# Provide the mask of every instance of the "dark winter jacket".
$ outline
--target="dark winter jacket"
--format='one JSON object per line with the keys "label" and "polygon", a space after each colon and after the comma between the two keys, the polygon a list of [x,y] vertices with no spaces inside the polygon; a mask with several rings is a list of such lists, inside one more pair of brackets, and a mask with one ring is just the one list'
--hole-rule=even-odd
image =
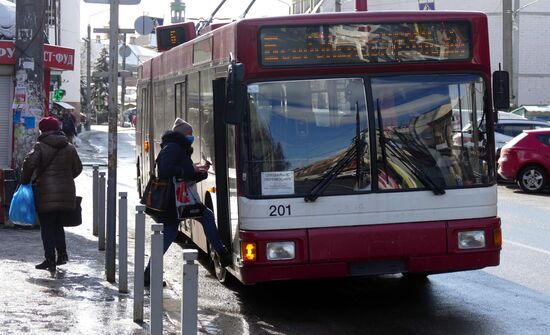
{"label": "dark winter jacket", "polygon": [[195,169],[191,157],[193,150],[190,143],[185,136],[180,133],[172,131],[168,131],[162,136],[161,149],[156,159],[157,165],[157,175],[159,179],[169,180],[172,188],[170,194],[172,197],[169,201],[169,207],[165,212],[155,213],[149,213],[153,219],[157,222],[171,225],[180,223],[178,222],[175,204],[175,198],[172,180],[174,176],[178,179],[193,180],[198,182],[207,178],[207,172],[203,172],[195,173]]}
{"label": "dark winter jacket", "polygon": [[66,136],[71,137],[76,136],[77,134],[75,123],[76,123],[73,114],[69,112],[63,116],[62,121],[62,130],[65,134]]}
{"label": "dark winter jacket", "polygon": [[21,182],[28,185],[36,177],[34,184],[35,205],[38,213],[43,213],[61,210],[70,210],[74,209],[75,203],[75,186],[74,179],[82,172],[82,164],[74,146],[68,142],[67,137],[60,131],[42,133],[33,148],[27,155],[23,163]]}
{"label": "dark winter jacket", "polygon": [[193,180],[198,182],[207,178],[207,172],[195,173],[194,165],[191,156],[193,152],[191,145],[185,136],[180,133],[172,131],[168,131],[162,136],[161,149],[156,159],[158,171],[158,178],[166,180],[170,180],[174,177],[178,178],[182,178],[186,180]]}

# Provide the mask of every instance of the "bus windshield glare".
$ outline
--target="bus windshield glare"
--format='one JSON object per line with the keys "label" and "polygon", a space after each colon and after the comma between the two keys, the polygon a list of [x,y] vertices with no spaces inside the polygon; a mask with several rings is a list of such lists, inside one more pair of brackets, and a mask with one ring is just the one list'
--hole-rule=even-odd
{"label": "bus windshield glare", "polygon": [[[247,194],[251,196],[304,196],[353,150],[353,158],[328,185],[322,195],[350,194],[361,192],[392,190],[439,190],[493,184],[492,164],[487,155],[487,140],[479,125],[485,122],[483,100],[485,85],[478,75],[404,75],[368,78],[317,79],[253,83],[248,85],[249,125],[248,158],[246,164]],[[377,180],[375,187],[371,180]]]}

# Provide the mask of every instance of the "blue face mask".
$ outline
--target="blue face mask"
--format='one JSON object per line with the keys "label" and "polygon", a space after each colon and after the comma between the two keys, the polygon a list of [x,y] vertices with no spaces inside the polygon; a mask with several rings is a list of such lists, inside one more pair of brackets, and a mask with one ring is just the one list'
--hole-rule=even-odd
{"label": "blue face mask", "polygon": [[187,135],[186,138],[190,143],[191,145],[194,141],[194,136],[192,135]]}

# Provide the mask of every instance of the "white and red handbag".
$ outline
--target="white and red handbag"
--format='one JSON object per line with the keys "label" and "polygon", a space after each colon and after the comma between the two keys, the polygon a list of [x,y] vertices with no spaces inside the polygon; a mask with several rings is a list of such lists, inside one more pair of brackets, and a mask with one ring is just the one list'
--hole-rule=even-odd
{"label": "white and red handbag", "polygon": [[177,214],[179,219],[197,218],[202,216],[204,211],[204,205],[201,201],[198,194],[196,187],[196,182],[173,178],[174,187],[175,193],[175,198]]}

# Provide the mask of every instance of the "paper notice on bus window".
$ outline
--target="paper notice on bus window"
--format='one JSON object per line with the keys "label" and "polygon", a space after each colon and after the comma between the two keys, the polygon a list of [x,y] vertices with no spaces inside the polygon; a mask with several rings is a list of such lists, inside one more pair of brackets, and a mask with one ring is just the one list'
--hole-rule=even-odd
{"label": "paper notice on bus window", "polygon": [[262,172],[261,177],[262,195],[279,195],[294,194],[294,171],[281,171],[279,172]]}

